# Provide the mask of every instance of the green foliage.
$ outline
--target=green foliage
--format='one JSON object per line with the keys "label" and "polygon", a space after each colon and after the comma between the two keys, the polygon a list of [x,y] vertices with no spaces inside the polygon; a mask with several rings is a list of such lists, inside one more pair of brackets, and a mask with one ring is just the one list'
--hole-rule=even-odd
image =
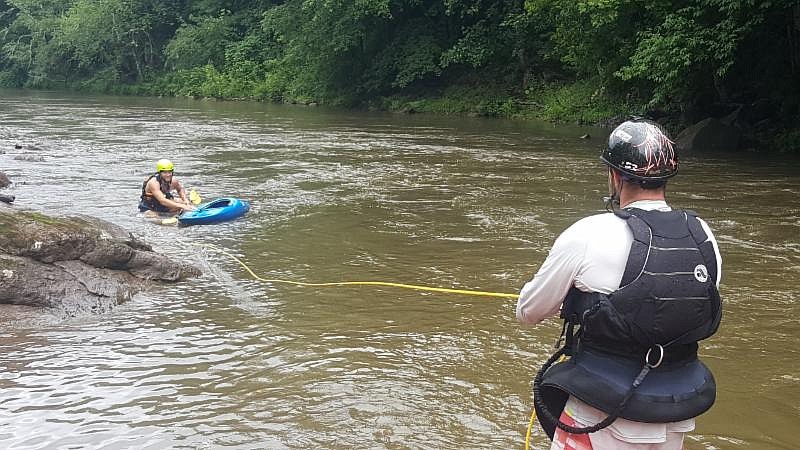
{"label": "green foliage", "polygon": [[23,82],[23,78],[19,74],[12,70],[2,70],[0,73],[0,87],[5,88],[12,88],[21,87]]}
{"label": "green foliage", "polygon": [[374,57],[371,66],[362,74],[361,90],[368,95],[386,92],[396,88],[404,88],[416,81],[426,77],[438,75],[441,71],[438,63],[442,50],[437,41],[436,37],[429,33],[431,22],[424,20],[417,20],[408,24],[405,31],[396,35],[395,40]]}
{"label": "green foliage", "polygon": [[167,66],[173,70],[185,69],[207,65],[221,68],[225,60],[225,48],[228,44],[232,34],[230,17],[223,12],[218,17],[191,17],[197,23],[191,24],[184,24],[177,29],[174,37],[166,46],[164,50]]}
{"label": "green foliage", "polygon": [[775,132],[763,137],[763,141],[767,142],[770,149],[780,152],[798,154],[800,154],[800,129],[796,128],[783,128]]}
{"label": "green foliage", "polygon": [[[133,0],[77,0],[73,1],[33,0],[10,0],[6,3],[12,8],[2,13],[6,17],[14,16],[0,32],[2,47],[1,65],[26,73],[26,84],[30,86],[49,86],[60,83],[66,85],[75,80],[110,79],[121,75],[120,80],[142,80],[146,73],[160,60],[160,51],[154,43],[153,27],[163,9],[153,1],[148,2]],[[109,73],[117,74],[110,78]]]}
{"label": "green foliage", "polygon": [[429,95],[424,98],[419,98],[395,95],[380,98],[375,105],[381,109],[411,113],[426,113],[468,115],[490,117],[513,117],[520,111],[519,105],[508,92],[496,87],[456,85],[448,88],[438,95]]}
{"label": "green foliage", "polygon": [[526,92],[526,103],[534,108],[524,115],[531,115],[537,118],[551,121],[590,124],[619,115],[626,115],[633,112],[641,111],[642,107],[631,99],[621,99],[615,96],[608,95],[602,84],[596,81],[589,80],[572,83],[539,83],[530,87]]}
{"label": "green foliage", "polygon": [[[357,87],[351,84],[363,68],[368,40],[368,31],[380,30],[390,16],[388,0],[308,0],[302,1],[290,0],[266,11],[262,25],[264,32],[281,44],[283,50],[272,67],[278,80],[290,80],[281,96],[285,98],[315,99],[323,103],[335,103],[350,90]],[[284,83],[270,83],[275,87]]]}
{"label": "green foliage", "polygon": [[[763,18],[761,12],[762,8],[746,2],[723,1],[699,2],[667,13],[660,24],[639,34],[638,44],[630,59],[630,63],[618,71],[617,75],[626,80],[639,78],[653,82],[654,89],[652,103],[662,104],[672,99],[679,99],[696,93],[696,88],[713,88],[715,79],[723,79],[735,61],[739,44]],[[708,3],[716,3],[719,10],[711,12],[708,8]]]}
{"label": "green foliage", "polygon": [[89,79],[78,82],[77,88],[84,91],[114,93],[119,91],[119,87],[121,86],[120,73],[113,68],[107,68],[97,72]]}
{"label": "green foliage", "polygon": [[239,98],[248,97],[252,88],[241,80],[232,77],[228,74],[219,71],[211,65],[188,69],[184,69],[171,72],[151,83],[146,84],[143,91],[152,95],[159,94],[180,97],[207,98]]}

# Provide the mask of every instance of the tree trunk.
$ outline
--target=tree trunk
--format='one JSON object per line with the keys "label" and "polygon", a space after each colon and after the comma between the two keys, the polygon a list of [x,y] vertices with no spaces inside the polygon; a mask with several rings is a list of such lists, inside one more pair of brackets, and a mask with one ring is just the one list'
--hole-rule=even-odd
{"label": "tree trunk", "polygon": [[794,5],[792,8],[792,19],[788,25],[787,23],[787,35],[789,43],[789,55],[791,71],[793,75],[797,73],[800,68],[800,5]]}
{"label": "tree trunk", "polygon": [[142,71],[141,66],[137,52],[137,45],[134,39],[132,37],[131,43],[132,49],[131,51],[133,56],[137,71],[137,81],[141,82],[144,79]]}
{"label": "tree trunk", "polygon": [[724,80],[720,77],[716,71],[714,71],[713,78],[713,83],[719,99],[721,103],[728,103],[730,98],[729,97],[727,90],[724,85]]}

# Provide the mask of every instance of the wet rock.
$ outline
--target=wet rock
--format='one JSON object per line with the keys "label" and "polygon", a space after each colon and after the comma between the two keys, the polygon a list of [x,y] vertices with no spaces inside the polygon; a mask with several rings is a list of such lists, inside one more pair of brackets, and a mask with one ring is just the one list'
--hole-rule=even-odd
{"label": "wet rock", "polygon": [[585,134],[581,136],[580,135],[580,139],[587,140],[591,139],[591,138],[590,134]]}
{"label": "wet rock", "polygon": [[11,183],[10,179],[4,174],[5,173],[0,172],[0,188],[8,187]]}
{"label": "wet rock", "polygon": [[762,121],[771,119],[775,114],[776,109],[772,102],[768,99],[763,99],[763,98],[755,101],[750,104],[746,111],[746,120],[750,123],[755,124]]}
{"label": "wet rock", "polygon": [[13,203],[15,199],[15,196],[11,195],[8,195],[0,194],[0,202],[4,203],[9,204]]}
{"label": "wet rock", "polygon": [[46,264],[27,258],[9,256],[0,254],[0,303],[40,307],[54,308],[69,316],[92,312],[104,312],[130,299],[132,295],[145,287],[143,282],[126,273],[105,269],[97,269],[76,261],[67,261],[54,264]]}
{"label": "wet rock", "polygon": [[738,149],[741,137],[741,133],[740,129],[734,126],[726,124],[719,120],[714,118],[707,118],[683,130],[676,138],[676,144],[679,150],[688,152],[697,151],[701,151],[734,150]]}
{"label": "wet rock", "polygon": [[96,218],[80,217],[57,218],[33,212],[0,207],[0,303],[56,308],[69,316],[87,312],[103,312],[129,299],[136,293],[148,287],[152,281],[178,281],[201,275],[198,268],[182,262],[177,262],[154,252],[150,247],[122,228]]}

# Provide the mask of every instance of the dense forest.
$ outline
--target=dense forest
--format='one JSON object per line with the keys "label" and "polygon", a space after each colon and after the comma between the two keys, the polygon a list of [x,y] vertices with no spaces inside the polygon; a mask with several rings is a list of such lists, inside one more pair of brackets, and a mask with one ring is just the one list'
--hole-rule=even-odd
{"label": "dense forest", "polygon": [[628,114],[648,114],[677,128],[707,117],[723,117],[733,112],[758,148],[797,152],[800,145],[800,5],[797,0],[145,0],[0,0],[0,87],[58,88],[140,95],[159,95],[238,99],[509,117],[529,117],[585,123],[601,123]]}

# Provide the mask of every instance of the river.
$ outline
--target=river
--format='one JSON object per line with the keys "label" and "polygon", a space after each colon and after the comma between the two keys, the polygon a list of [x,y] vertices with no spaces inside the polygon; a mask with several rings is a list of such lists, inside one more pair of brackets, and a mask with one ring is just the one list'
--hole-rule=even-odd
{"label": "river", "polygon": [[[605,136],[599,129],[513,121],[327,110],[287,105],[87,96],[44,92],[0,91],[0,170],[11,177],[17,206],[58,214],[88,214],[123,225],[164,253],[200,265],[205,276],[187,283],[158,286],[101,316],[73,317],[0,306],[0,447],[25,449],[298,448],[523,448],[532,402],[531,379],[551,351],[560,326],[554,319],[532,330],[516,323],[513,299],[447,294],[378,286],[310,287],[258,282],[229,257],[206,247],[209,243],[228,250],[261,277],[306,282],[383,281],[514,294],[533,276],[556,236],[573,221],[602,210],[606,171],[597,158]],[[800,355],[794,343],[800,334],[800,160],[739,154],[683,157],[681,172],[668,186],[670,203],[697,211],[715,230],[724,258],[722,291],[725,313],[720,333],[702,344],[701,352],[717,378],[718,401],[686,441],[686,449],[787,449],[800,447],[794,428],[800,415]],[[143,180],[163,156],[175,161],[177,178],[207,199],[232,195],[252,201],[252,210],[243,219],[219,225],[182,228],[158,226],[143,220],[135,209]],[[534,449],[548,448],[538,426],[533,435]]]}

